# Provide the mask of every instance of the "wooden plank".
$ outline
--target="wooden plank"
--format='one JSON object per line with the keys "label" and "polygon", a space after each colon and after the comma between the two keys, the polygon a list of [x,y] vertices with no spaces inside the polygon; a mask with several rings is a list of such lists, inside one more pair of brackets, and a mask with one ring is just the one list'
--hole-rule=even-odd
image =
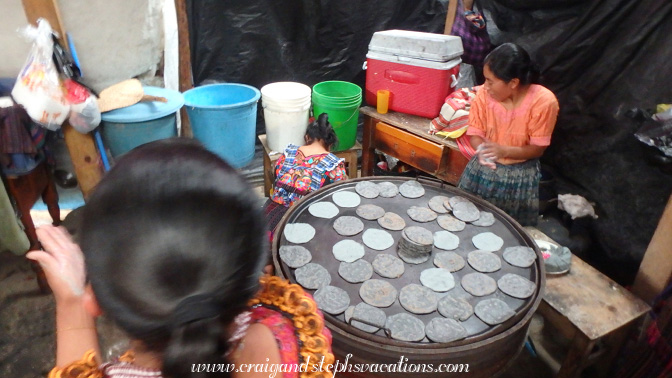
{"label": "wooden plank", "polygon": [[[193,77],[191,59],[189,28],[186,0],[175,0],[175,5],[177,17],[179,49],[179,89],[181,93],[193,88]],[[186,107],[182,107],[180,111],[181,125],[181,136],[193,137],[193,134],[188,116],[186,111]]]}
{"label": "wooden plank", "polygon": [[65,39],[65,31],[60,14],[60,10],[58,6],[57,0],[22,0],[24,10],[28,22],[36,26],[38,18],[43,18],[47,20],[51,26],[52,30],[59,34],[59,41],[64,48],[68,49],[68,44],[64,43]]}
{"label": "wooden plank", "polygon": [[[91,134],[82,134],[73,129],[66,121],[62,127],[66,143],[75,171],[79,185],[85,199],[89,198],[88,197],[103,175],[101,160]],[[63,26],[57,1],[55,0],[22,0],[25,13],[28,21],[35,26],[38,18],[44,18],[50,22],[52,29],[60,35],[62,43],[65,35],[65,30]],[[67,47],[67,42],[62,45]]]}
{"label": "wooden plank", "polygon": [[417,136],[408,133],[404,131],[381,122],[376,124],[375,140],[374,144],[377,149],[387,154],[398,158],[402,161],[414,167],[431,174],[435,174],[439,169],[443,154],[443,146]]}
{"label": "wooden plank", "polygon": [[672,252],[672,210],[672,195],[669,200],[652,238],[648,246],[632,288],[632,292],[647,302],[650,303],[659,295],[672,279],[672,259],[669,257]]}
{"label": "wooden plank", "polygon": [[[546,275],[546,290],[543,298],[545,302],[568,319],[575,326],[591,340],[596,340],[627,324],[648,312],[650,308],[646,303],[592,267],[576,256],[572,256],[572,264],[569,274],[555,276]],[[525,227],[529,235],[535,239],[549,239],[544,234],[533,228]]]}
{"label": "wooden plank", "polygon": [[373,169],[375,162],[375,148],[374,144],[375,132],[375,126],[378,121],[373,117],[367,115],[364,117],[363,140],[362,163],[361,176],[365,177],[373,175]]}
{"label": "wooden plank", "polygon": [[92,192],[103,176],[103,172],[101,158],[96,148],[92,134],[83,134],[77,131],[70,125],[66,122],[62,127],[67,148],[76,173],[78,184],[85,200],[89,197]]}
{"label": "wooden plank", "polygon": [[393,112],[391,111],[385,114],[377,113],[376,109],[370,106],[366,106],[359,109],[361,113],[377,120],[407,131],[424,139],[428,139],[435,143],[447,146],[456,150],[459,150],[456,142],[449,138],[444,138],[440,136],[429,134],[429,126],[431,119],[403,113]]}
{"label": "wooden plank", "polygon": [[453,24],[455,20],[458,2],[458,0],[449,0],[449,3],[447,9],[445,26],[444,27],[444,33],[442,34],[448,35],[451,33]]}

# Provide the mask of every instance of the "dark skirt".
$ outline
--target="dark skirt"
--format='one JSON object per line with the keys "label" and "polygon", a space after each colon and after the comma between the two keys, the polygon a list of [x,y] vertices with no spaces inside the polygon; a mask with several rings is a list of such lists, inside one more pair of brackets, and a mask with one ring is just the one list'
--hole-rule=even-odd
{"label": "dark skirt", "polygon": [[539,210],[539,195],[540,165],[538,159],[529,160],[521,163],[508,165],[498,164],[495,170],[481,165],[478,161],[478,157],[474,156],[467,165],[458,183],[459,188],[479,196],[507,213],[524,226],[537,225]]}
{"label": "dark skirt", "polygon": [[271,240],[276,227],[281,219],[289,208],[285,206],[272,201],[273,200],[268,199],[264,205],[263,209],[266,220],[267,229],[271,234],[270,236]]}

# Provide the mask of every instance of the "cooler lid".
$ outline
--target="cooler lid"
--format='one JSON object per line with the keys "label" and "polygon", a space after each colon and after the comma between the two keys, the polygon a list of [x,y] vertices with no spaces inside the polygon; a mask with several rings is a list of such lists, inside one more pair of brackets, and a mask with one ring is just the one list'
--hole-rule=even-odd
{"label": "cooler lid", "polygon": [[385,54],[373,52],[370,52],[365,56],[369,59],[373,59],[386,62],[389,62],[426,68],[440,70],[449,70],[457,66],[462,62],[460,58],[456,58],[446,62],[440,62],[423,59],[417,59],[409,57],[396,55]]}
{"label": "cooler lid", "polygon": [[461,38],[457,36],[402,30],[388,30],[374,33],[369,46],[369,51],[429,60],[433,61],[444,62],[451,60],[463,54],[463,48]]}
{"label": "cooler lid", "polygon": [[156,101],[140,102],[130,106],[102,113],[101,114],[102,121],[118,123],[126,123],[143,122],[160,118],[176,112],[184,105],[184,96],[178,91],[157,87],[145,86],[143,89],[145,94],[153,96],[164,97],[168,100],[166,103]]}

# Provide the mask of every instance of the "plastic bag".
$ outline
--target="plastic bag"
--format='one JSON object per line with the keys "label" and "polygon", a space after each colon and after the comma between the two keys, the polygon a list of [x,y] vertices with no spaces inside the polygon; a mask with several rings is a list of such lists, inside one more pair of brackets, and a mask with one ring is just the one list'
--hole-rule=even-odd
{"label": "plastic bag", "polygon": [[64,83],[66,90],[66,99],[71,105],[69,120],[70,125],[76,130],[81,133],[87,133],[92,131],[101,123],[101,114],[96,97],[84,86],[72,79],[66,79]]}
{"label": "plastic bag", "polygon": [[12,95],[15,101],[24,107],[33,121],[50,130],[57,130],[69,114],[70,107],[66,101],[58,72],[52,60],[53,49],[52,30],[47,20],[39,18],[37,28],[30,26],[26,27],[22,32],[26,38],[33,41],[33,46],[26,62],[19,75],[12,91]]}
{"label": "plastic bag", "polygon": [[637,139],[650,146],[657,148],[667,157],[672,157],[672,119],[664,121],[659,121],[651,120],[644,122],[638,131],[634,134]]}

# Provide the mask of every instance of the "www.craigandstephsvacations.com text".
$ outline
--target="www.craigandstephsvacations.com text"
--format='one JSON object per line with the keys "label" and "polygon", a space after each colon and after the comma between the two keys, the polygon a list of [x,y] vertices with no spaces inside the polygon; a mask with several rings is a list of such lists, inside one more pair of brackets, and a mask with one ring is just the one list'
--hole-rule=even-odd
{"label": "www.craigandstephsvacations.com text", "polygon": [[249,372],[262,373],[269,373],[268,378],[275,378],[278,373],[293,372],[310,372],[331,371],[335,378],[339,372],[359,373],[460,373],[469,371],[469,364],[443,364],[421,363],[408,363],[408,358],[401,356],[397,363],[384,364],[378,363],[350,363],[349,361],[353,354],[348,354],[344,362],[337,360],[332,364],[326,364],[323,357],[321,361],[311,362],[310,358],[301,364],[273,364],[269,363],[247,364],[192,364],[191,372],[210,372],[214,373],[218,372],[243,373]]}

